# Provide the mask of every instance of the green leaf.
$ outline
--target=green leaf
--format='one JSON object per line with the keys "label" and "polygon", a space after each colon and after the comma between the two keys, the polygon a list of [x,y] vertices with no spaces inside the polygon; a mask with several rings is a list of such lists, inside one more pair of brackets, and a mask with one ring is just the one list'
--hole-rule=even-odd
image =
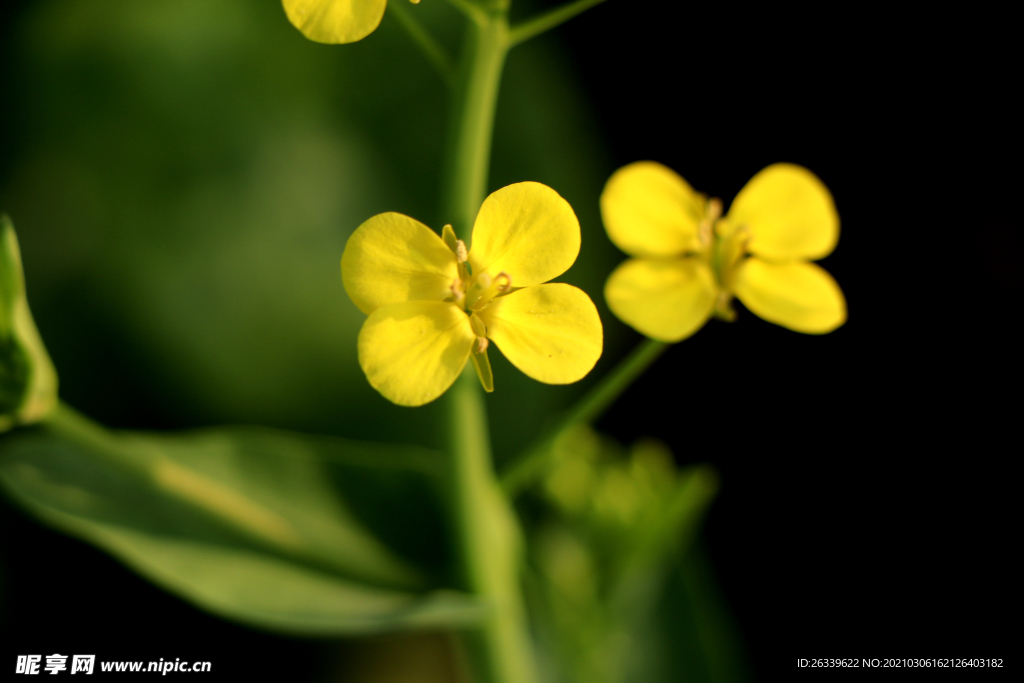
{"label": "green leaf", "polygon": [[57,401],[57,378],[55,370],[37,330],[27,303],[19,246],[13,226],[7,216],[0,214],[0,433],[18,424],[28,424],[39,420],[52,410]]}
{"label": "green leaf", "polygon": [[449,554],[444,519],[435,484],[440,456],[420,449],[365,444],[257,428],[219,428],[174,435],[108,432],[63,406],[44,424],[5,436],[0,444],[0,483],[18,503],[47,523],[107,551],[151,581],[216,614],[261,627],[310,635],[353,634],[425,626],[461,626],[476,623],[483,611],[470,597],[447,588],[445,573]]}

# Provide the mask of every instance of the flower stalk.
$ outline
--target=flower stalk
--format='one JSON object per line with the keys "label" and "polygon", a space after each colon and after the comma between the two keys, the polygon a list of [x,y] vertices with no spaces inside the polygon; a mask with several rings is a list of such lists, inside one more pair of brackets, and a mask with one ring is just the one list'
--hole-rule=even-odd
{"label": "flower stalk", "polygon": [[558,26],[579,14],[605,1],[606,0],[576,0],[560,6],[512,27],[510,34],[510,40],[511,46],[517,45]]}
{"label": "flower stalk", "polygon": [[578,424],[590,423],[599,418],[632,383],[672,345],[652,339],[645,339],[595,386],[590,390],[574,405],[502,474],[501,483],[506,495],[511,499],[543,477],[555,463],[552,460],[552,445],[558,435]]}
{"label": "flower stalk", "polygon": [[454,66],[448,53],[420,23],[406,7],[400,2],[389,3],[387,9],[407,33],[409,37],[420,49],[426,58],[437,71],[442,80],[449,89],[454,88]]}

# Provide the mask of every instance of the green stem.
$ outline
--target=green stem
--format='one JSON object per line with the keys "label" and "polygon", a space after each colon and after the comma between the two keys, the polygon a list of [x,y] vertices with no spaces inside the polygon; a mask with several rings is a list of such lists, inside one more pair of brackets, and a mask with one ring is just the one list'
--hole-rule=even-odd
{"label": "green stem", "polygon": [[552,443],[557,436],[574,425],[593,422],[617,399],[630,384],[669,348],[669,344],[646,338],[638,347],[586,394],[551,428],[545,431],[541,438],[502,475],[502,485],[509,498],[513,498],[520,492],[544,475],[552,464]]}
{"label": "green stem", "polygon": [[485,11],[471,0],[448,0],[449,3],[469,18],[475,22],[485,15]]}
{"label": "green stem", "polygon": [[588,9],[605,1],[606,0],[576,0],[549,11],[516,25],[511,29],[509,38],[510,46],[516,45],[554,28]]}
{"label": "green stem", "polygon": [[[461,570],[466,587],[490,606],[489,617],[479,629],[464,634],[469,656],[480,683],[535,683],[536,676],[519,575],[521,560],[521,540],[516,518],[496,479],[491,455],[486,414],[481,387],[470,364],[448,393],[451,442],[451,492],[455,525],[458,534]],[[449,173],[445,196],[445,219],[452,222],[465,237],[469,231],[486,193],[495,108],[503,65],[508,49],[507,8],[500,3],[488,12],[478,8],[470,17],[455,103]]]}
{"label": "green stem", "polygon": [[480,14],[475,20],[469,22],[463,59],[458,79],[460,87],[456,95],[456,115],[453,120],[454,128],[451,134],[452,146],[449,158],[451,162],[445,195],[447,201],[445,219],[453,224],[458,235],[467,236],[486,193],[495,110],[502,70],[508,49],[508,22],[504,11],[491,15]]}
{"label": "green stem", "polygon": [[478,379],[471,366],[466,368],[450,392],[450,410],[453,465],[452,480],[464,580],[471,591],[486,601],[490,610],[487,620],[480,629],[465,634],[470,658],[481,683],[533,683],[536,679],[519,578],[521,538],[514,514],[494,475],[490,450],[485,409]]}
{"label": "green stem", "polygon": [[407,32],[412,40],[422,51],[430,63],[435,67],[442,79],[449,88],[454,88],[454,65],[449,55],[439,43],[429,34],[404,5],[398,2],[388,3],[387,11],[391,13]]}

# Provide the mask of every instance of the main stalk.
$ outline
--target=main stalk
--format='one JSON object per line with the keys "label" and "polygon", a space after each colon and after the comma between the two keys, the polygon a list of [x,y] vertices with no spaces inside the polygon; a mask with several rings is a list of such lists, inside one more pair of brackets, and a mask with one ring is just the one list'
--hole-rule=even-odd
{"label": "main stalk", "polygon": [[[468,365],[449,393],[451,478],[454,518],[459,540],[462,577],[467,588],[487,605],[489,612],[482,627],[464,635],[472,668],[481,683],[536,683],[534,662],[520,584],[521,536],[515,516],[497,481],[493,465],[483,393],[472,366]],[[460,235],[468,235],[486,193],[495,110],[503,65],[509,48],[507,2],[494,2],[488,7],[473,4],[458,78],[445,195],[445,220],[451,222]]]}

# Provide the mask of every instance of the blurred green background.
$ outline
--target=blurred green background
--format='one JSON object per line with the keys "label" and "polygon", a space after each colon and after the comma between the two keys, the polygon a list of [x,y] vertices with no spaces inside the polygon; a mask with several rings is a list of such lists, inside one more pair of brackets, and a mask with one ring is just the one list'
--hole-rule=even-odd
{"label": "blurred green background", "polygon": [[[34,315],[60,374],[62,399],[108,427],[163,430],[233,423],[255,424],[383,442],[441,445],[444,422],[441,402],[416,411],[393,406],[369,387],[356,361],[356,336],[364,318],[341,287],[338,262],[348,236],[363,221],[380,211],[401,211],[439,228],[447,219],[438,213],[448,101],[444,86],[389,14],[371,39],[341,49],[309,43],[287,23],[278,2],[169,0],[152,3],[59,0],[7,6],[3,26],[3,145],[0,158],[0,206],[16,220]],[[224,623],[179,604],[94,552],[40,530],[4,504],[6,547],[27,546],[29,563],[6,551],[2,626],[8,647],[100,649],[102,658],[177,656],[214,661],[216,668],[289,668],[296,652],[306,660],[304,676],[318,680],[346,671],[367,680],[410,673],[372,673],[394,648],[441,660],[437,666],[406,665],[414,671],[445,670],[446,644],[436,636],[382,641],[383,656],[373,659],[374,646],[292,641]],[[609,321],[600,293],[604,278],[619,258],[600,226],[596,198],[613,167],[576,77],[556,42],[538,41],[516,50],[503,83],[490,189],[530,178],[555,188],[575,207],[584,232],[581,258],[563,279],[588,290]],[[498,391],[489,399],[496,456],[500,462],[530,444],[546,421],[592,383],[550,388],[529,380],[498,356],[493,359]],[[78,590],[101,591],[89,608],[95,627],[70,619],[55,630],[49,609],[37,611],[32,595],[59,574],[63,562],[38,553],[50,544],[25,539],[47,533],[59,554],[71,553],[77,568],[57,603]],[[459,45],[460,17],[445,3],[426,3],[416,14],[454,50]],[[609,326],[603,371],[631,342],[622,326]],[[255,650],[265,653],[261,663],[236,654]],[[522,15],[538,8],[522,2]],[[465,237],[472,226],[454,226]]]}
{"label": "blurred green background", "polygon": [[[36,318],[61,372],[63,397],[110,426],[186,426],[239,421],[373,439],[438,444],[439,406],[413,411],[390,406],[368,386],[356,362],[355,338],[364,318],[341,289],[338,262],[348,236],[364,219],[387,210],[403,212],[438,228],[446,219],[437,213],[448,104],[443,84],[389,15],[371,40],[337,49],[307,42],[283,19],[279,2],[27,3],[10,28],[8,129],[1,202],[17,224]],[[616,258],[600,227],[595,201],[610,164],[571,72],[552,46],[539,43],[517,52],[505,79],[491,188],[528,178],[552,185],[575,206],[584,227],[583,254],[566,279],[599,297],[603,275]],[[499,361],[495,409],[533,424],[580,388],[547,390]],[[458,46],[458,16],[443,2],[416,10],[450,45]],[[529,435],[498,419],[494,426],[500,458],[522,446]],[[623,343],[611,330],[611,349]]]}
{"label": "blurred green background", "polygon": [[[697,189],[729,200],[755,171],[778,160],[805,164],[832,188],[844,224],[838,250],[823,263],[842,285],[851,307],[849,324],[828,337],[797,336],[744,313],[734,325],[713,324],[668,354],[597,426],[627,445],[648,434],[668,442],[679,464],[710,462],[721,472],[722,492],[708,517],[707,548],[690,574],[721,581],[728,613],[735,613],[755,677],[771,678],[804,656],[948,656],[1006,656],[995,618],[1005,600],[1012,493],[1003,441],[1016,437],[1013,400],[1021,375],[1011,329],[1021,290],[1019,218],[1011,205],[1016,192],[1007,21],[991,8],[960,18],[869,8],[699,6],[611,1],[511,53],[499,102],[490,189],[526,179],[547,183],[568,199],[582,222],[583,250],[564,278],[592,295],[605,323],[606,354],[591,377],[572,387],[548,387],[529,381],[495,354],[496,391],[488,400],[497,459],[502,463],[530,441],[535,427],[582,392],[639,339],[607,313],[600,293],[606,276],[622,257],[604,237],[596,204],[604,181],[620,165],[649,157],[675,168]],[[0,209],[12,217],[21,241],[30,304],[59,373],[63,400],[111,428],[172,429],[243,422],[394,443],[441,444],[441,405],[412,410],[392,406],[369,388],[356,363],[355,338],[363,319],[341,288],[338,263],[348,233],[381,210],[402,211],[437,228],[447,107],[442,84],[389,15],[370,38],[342,49],[311,44],[288,24],[277,0],[20,0],[0,8]],[[379,638],[368,645],[280,638],[216,620],[151,587],[99,552],[46,530],[3,501],[0,535],[0,628],[5,642],[32,652],[90,642],[110,657],[183,656],[312,680],[377,671],[381,661],[422,670],[446,667],[442,636]],[[413,9],[448,45],[458,45],[458,21],[446,3],[429,0]],[[516,1],[515,16],[559,3]],[[684,651],[692,636],[668,636]]]}

